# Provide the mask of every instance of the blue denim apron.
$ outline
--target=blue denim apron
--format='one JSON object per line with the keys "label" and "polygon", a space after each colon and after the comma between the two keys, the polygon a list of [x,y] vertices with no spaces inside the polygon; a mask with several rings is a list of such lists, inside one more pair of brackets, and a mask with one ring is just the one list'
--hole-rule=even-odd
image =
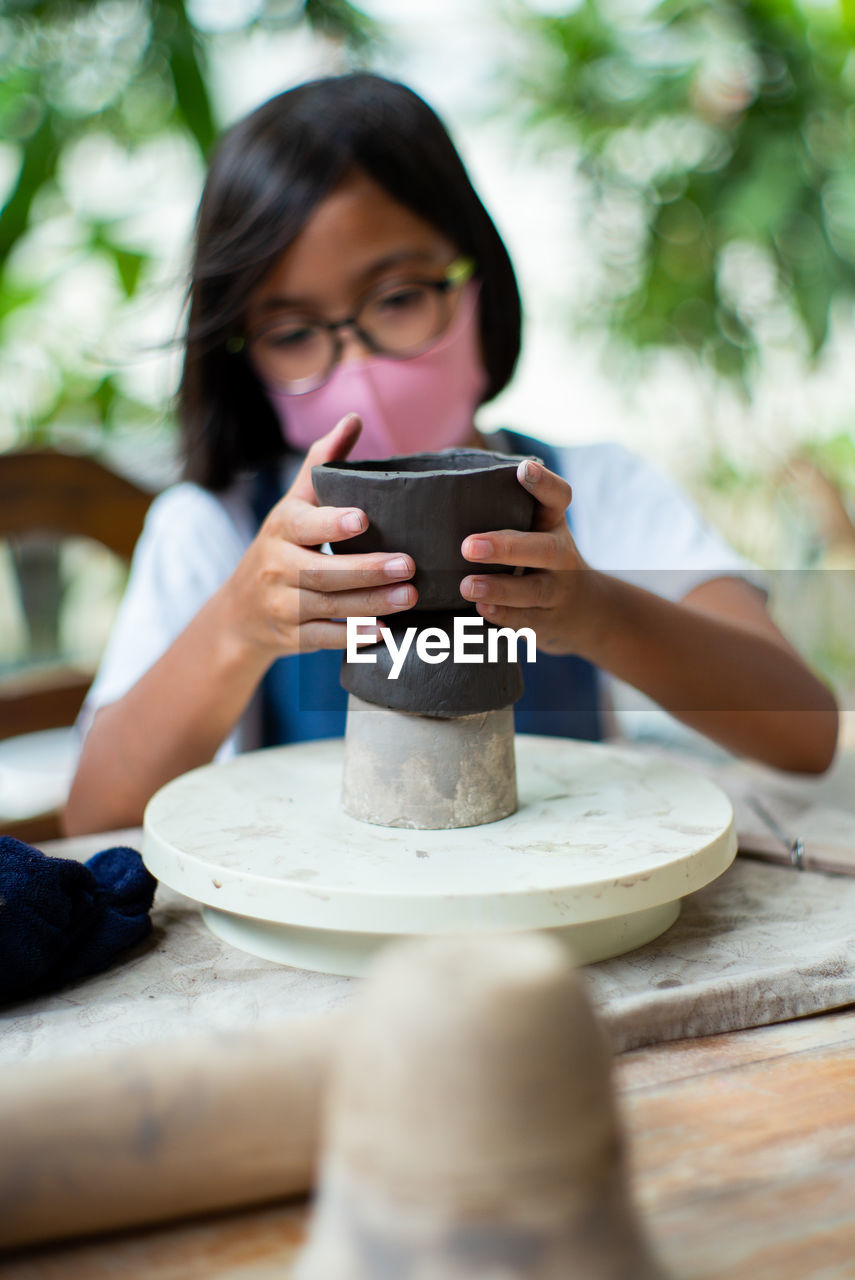
{"label": "blue denim apron", "polygon": [[[276,745],[344,735],[347,697],[338,680],[342,656],[341,650],[323,650],[277,659],[268,670],[262,684],[262,740],[265,745]],[[597,670],[590,662],[575,655],[552,655],[538,652],[536,661],[521,660],[526,691],[514,707],[516,732],[596,741],[602,739]],[[257,477],[253,497],[253,510],[259,526],[272,506],[282,497],[277,477],[272,470],[262,470]],[[550,445],[517,433],[506,432],[512,453],[533,454],[541,458],[550,470],[558,471],[558,454]]]}

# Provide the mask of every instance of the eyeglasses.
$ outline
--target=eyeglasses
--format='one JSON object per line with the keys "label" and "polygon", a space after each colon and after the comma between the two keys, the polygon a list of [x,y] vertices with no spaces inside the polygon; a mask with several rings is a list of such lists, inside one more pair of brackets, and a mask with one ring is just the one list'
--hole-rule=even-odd
{"label": "eyeglasses", "polygon": [[292,315],[263,326],[228,349],[238,350],[247,345],[264,380],[286,393],[302,394],[318,388],[326,382],[341,358],[343,347],[341,331],[349,328],[371,352],[405,360],[428,349],[446,332],[452,318],[452,295],[472,278],[476,266],[471,259],[462,257],[455,260],[439,280],[409,279],[383,285],[363,296],[351,317],[329,323],[315,317]]}

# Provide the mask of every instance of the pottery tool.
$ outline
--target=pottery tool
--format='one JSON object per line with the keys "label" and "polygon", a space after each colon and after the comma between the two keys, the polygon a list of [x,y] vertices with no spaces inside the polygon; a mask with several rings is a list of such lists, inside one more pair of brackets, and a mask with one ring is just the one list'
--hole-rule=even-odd
{"label": "pottery tool", "polygon": [[338,1031],[338,1015],[294,1020],[261,1030],[219,1034],[139,1047],[72,1061],[23,1065],[4,1069],[0,1105],[0,1245],[6,1248],[265,1201],[306,1191],[312,1182],[319,1141],[319,1109],[327,1070]]}
{"label": "pottery tool", "polygon": [[853,811],[822,804],[801,806],[798,810],[797,821],[799,834],[791,835],[771,810],[775,800],[748,795],[744,803],[761,819],[764,830],[739,828],[739,851],[741,855],[781,865],[789,865],[800,871],[815,871],[831,874],[855,875],[855,815]]}
{"label": "pottery tool", "polygon": [[203,917],[215,934],[246,951],[298,967],[345,974],[361,974],[374,952],[392,938],[413,935],[549,928],[585,963],[623,953],[656,937],[678,918],[681,899],[725,872],[737,851],[730,801],[713,782],[669,762],[620,747],[522,735],[516,737],[517,812],[499,822],[453,830],[416,830],[369,825],[346,814],[336,800],[343,769],[343,742],[331,740],[263,750],[195,770],[167,784],[150,802],[145,815],[143,855],[156,878],[202,904]]}
{"label": "pottery tool", "polygon": [[561,948],[546,936],[422,940],[387,949],[344,1016],[347,1050],[332,1063],[319,1191],[310,1240],[296,1271],[297,1280],[378,1280],[381,1275],[446,1280],[659,1280],[660,1274],[631,1203],[605,1037]]}

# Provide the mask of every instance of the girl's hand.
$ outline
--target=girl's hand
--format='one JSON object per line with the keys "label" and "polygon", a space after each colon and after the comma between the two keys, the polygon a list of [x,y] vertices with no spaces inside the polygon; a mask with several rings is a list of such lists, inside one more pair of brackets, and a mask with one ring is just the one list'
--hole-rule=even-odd
{"label": "girl's hand", "polygon": [[578,652],[585,646],[594,621],[592,579],[596,576],[579,554],[566,521],[566,511],[573,497],[568,482],[535,461],[525,460],[518,468],[517,479],[538,500],[532,532],[501,530],[466,537],[461,548],[464,558],[477,563],[498,563],[533,570],[525,574],[468,575],[461,583],[461,595],[476,604],[479,614],[492,623],[517,629],[526,625],[535,631],[538,649],[552,654]]}
{"label": "girl's hand", "polygon": [[352,413],[311,447],[291,488],[270,511],[258,534],[220,593],[226,624],[239,641],[269,659],[293,653],[346,647],[346,625],[341,619],[351,616],[384,616],[412,607],[418,597],[415,587],[405,581],[414,574],[414,564],[410,556],[375,553],[332,557],[317,550],[321,544],[343,542],[367,528],[365,512],[355,508],[319,507],[312,485],[311,469],[314,465],[346,457],[359,435],[362,421]]}

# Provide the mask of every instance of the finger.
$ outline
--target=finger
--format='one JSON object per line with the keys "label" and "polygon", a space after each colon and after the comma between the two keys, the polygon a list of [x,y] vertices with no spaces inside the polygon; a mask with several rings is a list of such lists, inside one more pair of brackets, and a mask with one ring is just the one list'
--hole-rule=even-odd
{"label": "finger", "polygon": [[313,443],[308,451],[297,475],[285,497],[294,497],[316,506],[316,500],[312,483],[311,472],[312,467],[327,462],[345,458],[356,443],[362,428],[361,420],[357,414],[351,413],[340,420],[333,429]]}
{"label": "finger", "polygon": [[367,528],[368,522],[364,512],[356,508],[320,507],[287,494],[273,509],[265,522],[269,531],[289,542],[301,547],[316,547],[328,542],[339,542],[353,537]]}
{"label": "finger", "polygon": [[297,552],[296,562],[299,574],[298,580],[300,588],[317,592],[330,593],[383,586],[396,581],[405,581],[413,576],[416,567],[410,556],[379,553],[346,555],[333,557],[299,548]]}
{"label": "finger", "polygon": [[354,616],[377,617],[400,612],[412,607],[417,602],[418,594],[415,587],[409,583],[400,583],[383,589],[357,590],[338,592],[301,592],[300,607],[300,617],[306,622],[322,619],[338,619]]}
{"label": "finger", "polygon": [[463,579],[460,588],[462,597],[473,602],[494,605],[507,605],[514,608],[548,608],[554,603],[555,591],[555,574],[543,572],[534,572],[520,576],[498,574],[480,577],[471,575]]}
{"label": "finger", "polygon": [[517,478],[524,488],[535,497],[538,503],[535,513],[534,528],[538,530],[550,529],[566,519],[566,511],[572,500],[572,489],[568,482],[547,468],[542,464],[531,459],[527,459],[520,463],[517,472]]}
{"label": "finger", "polygon": [[[315,620],[301,625],[299,632],[299,652],[310,652],[321,649],[345,649],[347,645],[347,623],[321,620]],[[372,635],[370,628],[362,627],[357,638],[358,645],[376,643],[379,639],[379,629]]]}
{"label": "finger", "polygon": [[512,530],[499,530],[481,534],[471,535],[464,540],[461,547],[462,554],[468,560],[480,563],[495,563],[504,565],[546,569],[555,568],[562,553],[562,542],[555,532],[535,532],[529,533]]}
{"label": "finger", "polygon": [[[530,627],[537,634],[537,628],[538,622],[549,616],[540,612],[517,608],[509,606],[488,604],[479,602],[476,606],[477,612],[488,622],[499,627],[509,627],[515,630],[519,630],[523,627]],[[538,640],[538,648],[542,647]]]}

